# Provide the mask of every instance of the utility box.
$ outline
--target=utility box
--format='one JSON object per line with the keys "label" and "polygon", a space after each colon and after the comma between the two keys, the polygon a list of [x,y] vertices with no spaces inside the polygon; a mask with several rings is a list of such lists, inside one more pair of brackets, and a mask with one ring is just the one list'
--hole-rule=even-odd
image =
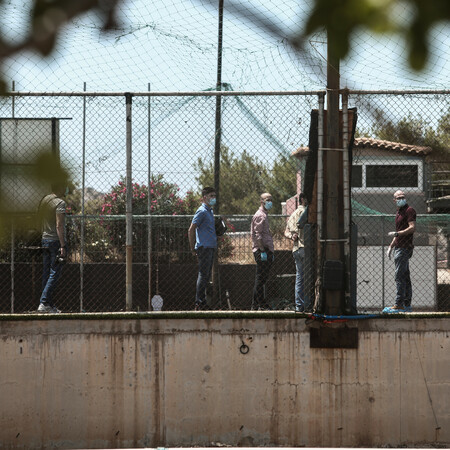
{"label": "utility box", "polygon": [[340,290],[344,289],[344,266],[342,261],[336,260],[325,260],[323,268],[323,288],[326,290]]}

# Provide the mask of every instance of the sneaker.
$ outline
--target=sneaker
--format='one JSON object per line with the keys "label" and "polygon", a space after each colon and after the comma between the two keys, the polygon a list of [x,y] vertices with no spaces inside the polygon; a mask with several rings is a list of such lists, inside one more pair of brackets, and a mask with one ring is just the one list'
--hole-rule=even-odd
{"label": "sneaker", "polygon": [[41,313],[53,313],[53,314],[57,313],[61,313],[62,312],[55,307],[41,303],[40,304],[37,311]]}
{"label": "sneaker", "polygon": [[412,306],[405,306],[404,309],[405,312],[412,312]]}
{"label": "sneaker", "polygon": [[206,302],[202,303],[199,303],[195,304],[195,311],[204,311],[209,310],[209,308]]}
{"label": "sneaker", "polygon": [[395,305],[391,307],[385,307],[382,312],[383,313],[402,313],[407,312],[405,308],[400,306]]}

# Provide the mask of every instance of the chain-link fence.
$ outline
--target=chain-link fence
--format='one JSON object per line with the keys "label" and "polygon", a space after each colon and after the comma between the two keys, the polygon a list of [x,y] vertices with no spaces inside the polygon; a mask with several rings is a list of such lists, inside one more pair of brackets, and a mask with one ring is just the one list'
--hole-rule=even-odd
{"label": "chain-link fence", "polygon": [[[42,186],[32,184],[27,174],[36,152],[49,147],[70,170],[74,184],[67,198],[66,234],[69,250],[55,294],[55,302],[64,312],[89,311],[151,310],[161,308],[165,310],[193,310],[198,272],[197,261],[189,250],[188,229],[200,201],[201,188],[219,181],[218,211],[227,220],[228,230],[219,240],[218,255],[206,296],[210,309],[229,310],[251,309],[256,268],[250,233],[251,218],[260,206],[260,193],[271,192],[274,205],[269,217],[275,248],[274,259],[264,293],[271,310],[291,310],[295,309],[296,269],[290,234],[286,232],[286,222],[298,205],[298,198],[307,177],[312,109],[317,111],[323,92],[269,93],[262,94],[223,92],[219,103],[215,92],[180,94],[17,94],[0,103],[1,186],[4,211],[0,253],[0,312],[36,311],[42,288],[42,252],[39,241],[30,243],[26,222],[35,214],[41,197],[47,193]],[[418,214],[411,268],[414,307],[418,310],[448,310],[450,306],[450,272],[448,263],[449,215],[449,165],[450,93],[379,94],[349,93],[349,107],[356,107],[358,116],[353,147],[351,209],[357,235],[354,245],[354,296],[359,311],[376,311],[395,302],[394,262],[385,255],[391,240],[386,233],[395,230],[396,207],[392,199],[395,190],[402,189]],[[314,300],[317,271],[314,265],[314,229],[302,229],[306,243],[304,263],[304,296]]]}

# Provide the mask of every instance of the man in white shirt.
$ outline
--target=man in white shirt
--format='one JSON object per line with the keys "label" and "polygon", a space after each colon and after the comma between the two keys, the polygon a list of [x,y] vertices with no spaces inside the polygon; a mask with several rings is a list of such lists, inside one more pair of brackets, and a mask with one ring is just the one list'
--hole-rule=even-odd
{"label": "man in white shirt", "polygon": [[298,227],[298,221],[300,217],[305,210],[307,202],[306,196],[302,193],[299,196],[299,205],[296,210],[292,213],[287,222],[286,228],[284,233],[287,238],[293,241],[293,255],[296,267],[295,299],[295,310],[298,312],[303,312],[310,309],[310,305],[305,305],[304,290],[304,260],[305,256],[303,230]]}

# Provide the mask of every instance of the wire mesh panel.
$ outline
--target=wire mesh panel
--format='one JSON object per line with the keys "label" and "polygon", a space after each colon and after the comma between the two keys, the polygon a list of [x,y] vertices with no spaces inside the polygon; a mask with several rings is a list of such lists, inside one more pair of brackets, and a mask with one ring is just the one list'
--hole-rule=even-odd
{"label": "wire mesh panel", "polygon": [[393,94],[362,95],[351,95],[351,105],[358,108],[358,126],[353,150],[352,185],[353,219],[358,227],[358,306],[370,310],[393,305],[396,301],[396,292],[394,255],[388,256],[387,251],[394,239],[387,233],[396,231],[395,216],[398,209],[393,194],[399,190],[405,193],[407,202],[416,212],[416,228],[413,239],[414,249],[410,264],[411,277],[413,289],[412,307],[421,310],[448,309],[450,300],[448,293],[449,274],[448,255],[449,216],[448,187],[450,179],[449,139],[450,109],[448,94]]}
{"label": "wire mesh panel", "polygon": [[[261,193],[271,193],[274,207],[267,213],[274,244],[274,258],[264,292],[268,308],[275,310],[294,310],[300,279],[298,261],[293,253],[295,239],[286,224],[297,210],[306,175],[311,110],[317,109],[317,93],[257,95],[223,92],[219,103],[215,93],[195,93],[183,95],[131,94],[131,113],[127,117],[126,95],[22,95],[8,98],[0,104],[0,116],[7,121],[31,121],[29,128],[14,131],[21,141],[35,143],[43,132],[37,125],[39,120],[58,121],[50,133],[50,147],[70,171],[73,185],[67,198],[66,233],[69,250],[54,299],[62,311],[179,310],[194,310],[199,263],[189,248],[188,230],[197,209],[201,204],[201,188],[215,186],[219,198],[214,213],[223,217],[229,229],[218,240],[217,257],[206,293],[208,307],[215,310],[252,309],[256,264],[250,231],[252,218],[261,205]],[[413,288],[413,307],[425,310],[447,310],[450,306],[448,176],[449,172],[449,94],[357,94],[351,94],[349,106],[357,108],[358,118],[352,165],[352,219],[357,228],[356,251],[356,297],[358,311],[376,311],[395,302],[394,262],[386,254],[395,226],[394,192],[401,189],[417,214],[413,256],[410,265]],[[38,305],[42,289],[42,255],[39,243],[30,246],[27,239],[40,198],[47,190],[27,188],[16,180],[8,192],[32,192],[34,198],[23,212],[4,214],[0,251],[0,311],[5,312],[35,311]],[[305,245],[301,268],[304,300],[314,302],[317,269],[315,259],[316,236],[313,222],[298,232]],[[2,199],[6,181],[7,151],[14,141],[2,139]],[[127,302],[127,277],[131,273],[131,307]],[[17,144],[20,153],[26,146]],[[131,244],[126,240],[130,229]]]}

